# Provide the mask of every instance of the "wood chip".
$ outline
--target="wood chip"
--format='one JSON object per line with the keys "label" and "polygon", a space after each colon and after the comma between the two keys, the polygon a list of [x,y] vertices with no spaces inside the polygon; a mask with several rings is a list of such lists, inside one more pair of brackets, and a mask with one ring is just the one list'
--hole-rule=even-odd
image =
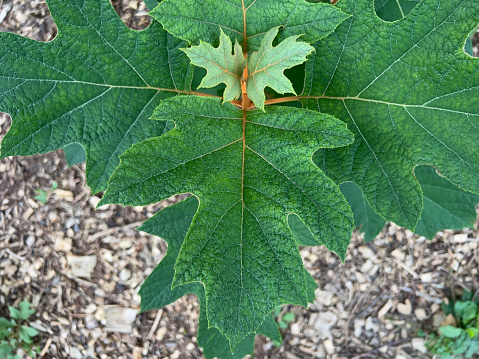
{"label": "wood chip", "polygon": [[71,270],[71,274],[76,277],[85,278],[90,279],[94,269],[97,263],[97,257],[93,255],[94,256],[81,256],[67,255],[67,260]]}
{"label": "wood chip", "polygon": [[132,333],[133,325],[134,322],[138,313],[138,310],[130,308],[127,308],[115,305],[110,306],[105,306],[105,326],[104,330],[110,332],[116,332],[129,334]]}

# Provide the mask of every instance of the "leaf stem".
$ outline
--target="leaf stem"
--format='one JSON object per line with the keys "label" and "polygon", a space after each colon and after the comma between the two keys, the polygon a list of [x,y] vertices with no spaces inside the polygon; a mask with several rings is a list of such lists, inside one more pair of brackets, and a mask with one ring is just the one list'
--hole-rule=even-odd
{"label": "leaf stem", "polygon": [[274,104],[290,102],[297,101],[303,97],[297,96],[290,96],[288,97],[284,97],[280,98],[270,99],[265,101],[265,106]]}

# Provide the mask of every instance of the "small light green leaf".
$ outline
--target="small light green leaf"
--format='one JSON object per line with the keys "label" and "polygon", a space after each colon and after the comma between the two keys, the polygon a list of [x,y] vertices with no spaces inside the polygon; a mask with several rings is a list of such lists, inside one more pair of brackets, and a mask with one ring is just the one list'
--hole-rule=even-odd
{"label": "small light green leaf", "polygon": [[[301,0],[231,0],[227,1],[209,0],[165,0],[149,14],[154,18],[158,20],[170,33],[195,45],[199,44],[200,40],[213,44],[217,43],[221,28],[234,41],[247,45],[246,51],[257,50],[265,33],[275,26],[281,25],[283,29],[280,35],[280,41],[294,35],[303,34],[303,40],[312,43],[318,41],[334,31],[339,24],[350,16],[330,4],[314,4]],[[247,41],[245,42],[244,35],[246,35]]]}
{"label": "small light green leaf", "polygon": [[439,328],[440,333],[444,336],[448,338],[455,338],[459,337],[462,333],[464,331],[460,328],[458,328],[451,326],[444,326]]}
{"label": "small light green leaf", "polygon": [[30,338],[38,335],[40,333],[34,328],[26,326],[22,326],[21,328],[24,333],[30,337]]}
{"label": "small light green leaf", "polygon": [[21,319],[21,315],[19,310],[11,306],[7,307],[9,308],[10,315],[12,319]]}
{"label": "small light green leaf", "polygon": [[290,81],[284,74],[284,70],[291,68],[306,61],[306,57],[315,50],[312,46],[304,42],[299,42],[295,41],[301,36],[293,36],[286,39],[273,48],[273,42],[279,30],[278,26],[268,31],[262,40],[261,45],[258,51],[252,54],[248,61],[248,78],[246,86],[248,96],[260,110],[264,110],[265,95],[263,90],[268,86],[278,93],[282,94],[287,93],[295,93],[294,89]]}
{"label": "small light green leaf", "polygon": [[294,320],[295,316],[294,313],[288,313],[284,315],[281,319],[286,322],[290,322],[290,321]]}
{"label": "small light green leaf", "polygon": [[20,317],[22,319],[28,319],[34,312],[35,314],[35,309],[34,309],[30,307],[30,303],[26,300],[22,300],[19,305]]}
{"label": "small light green leaf", "polygon": [[212,88],[222,83],[226,84],[226,88],[224,92],[224,102],[229,102],[238,99],[242,93],[241,86],[241,77],[246,66],[246,60],[243,54],[241,46],[236,42],[234,46],[234,50],[232,55],[232,43],[229,37],[221,30],[219,47],[215,48],[211,45],[201,41],[199,46],[183,49],[194,65],[207,69],[207,74],[203,79],[199,87],[202,88]]}
{"label": "small light green leaf", "polygon": [[165,135],[147,140],[131,148],[121,161],[109,183],[109,187],[101,203],[120,203],[130,205],[153,203],[178,193],[192,193],[198,197],[200,204],[175,265],[175,286],[192,282],[201,282],[205,285],[209,324],[218,328],[229,338],[233,347],[251,332],[255,332],[269,312],[281,304],[307,304],[307,285],[301,258],[294,238],[288,226],[288,214],[296,213],[312,231],[316,239],[343,258],[350,240],[353,221],[349,207],[339,190],[311,161],[311,156],[318,147],[342,146],[351,143],[352,137],[341,122],[325,114],[286,107],[270,107],[265,111],[242,111],[230,104],[221,105],[220,99],[191,96],[182,96],[163,101],[152,117],[161,120],[175,120],[176,127]]}

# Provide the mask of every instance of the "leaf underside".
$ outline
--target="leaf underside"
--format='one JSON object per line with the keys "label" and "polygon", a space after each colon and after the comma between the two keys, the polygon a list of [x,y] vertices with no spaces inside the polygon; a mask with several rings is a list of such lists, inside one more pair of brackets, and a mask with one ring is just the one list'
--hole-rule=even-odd
{"label": "leaf underside", "polygon": [[423,207],[423,198],[420,186],[414,176],[413,170],[416,164],[431,164],[456,185],[470,192],[479,193],[479,106],[477,100],[479,93],[479,62],[465,53],[463,49],[466,38],[479,21],[479,1],[447,0],[423,0],[403,19],[392,23],[384,22],[376,16],[373,0],[343,0],[337,3],[342,10],[353,15],[339,26],[333,35],[315,44],[316,52],[306,64],[306,87],[301,97],[305,107],[334,115],[348,124],[348,128],[356,135],[354,144],[344,148],[318,151],[314,159],[326,173],[338,183],[352,181],[359,185],[371,207],[385,219],[414,230]]}
{"label": "leaf underside", "polygon": [[291,82],[284,74],[284,70],[306,62],[306,57],[315,50],[312,46],[304,42],[297,42],[298,36],[293,36],[286,39],[273,48],[273,41],[279,32],[279,26],[268,31],[265,35],[258,51],[252,54],[248,61],[248,80],[246,84],[247,95],[254,103],[257,108],[264,110],[265,95],[264,90],[268,86],[278,93],[295,93],[294,89]]}
{"label": "leaf underside", "polygon": [[[166,255],[142,286],[140,291],[142,311],[159,308],[175,301],[186,293],[195,293],[200,298],[200,314],[198,328],[198,345],[204,348],[203,353],[207,359],[217,357],[223,359],[240,359],[253,353],[255,334],[248,334],[236,347],[232,355],[228,339],[222,335],[220,331],[213,327],[209,328],[207,319],[205,297],[203,286],[198,283],[185,284],[171,289],[174,273],[174,266],[182,244],[198,207],[199,202],[196,197],[192,196],[182,202],[166,208],[158,213],[142,225],[139,230],[164,238],[168,244],[168,251]],[[278,342],[283,342],[274,319],[270,313],[258,329],[257,333],[269,337]],[[307,277],[308,293],[308,301],[312,302],[314,298],[314,293],[317,286],[313,278],[305,271]]]}
{"label": "leaf underside", "polygon": [[220,35],[220,27],[234,42],[237,41],[241,44],[247,43],[246,51],[257,50],[265,33],[280,24],[283,28],[279,38],[279,42],[291,36],[303,35],[302,39],[308,43],[312,43],[323,38],[335,30],[337,26],[349,16],[337,8],[327,4],[319,3],[315,4],[309,3],[304,0],[231,0],[227,1],[207,0],[200,1],[194,0],[165,0],[149,14],[160,22],[172,34],[187,41],[191,44],[196,45],[201,41],[216,44]]}
{"label": "leaf underside", "polygon": [[223,95],[223,102],[229,102],[238,99],[241,95],[242,91],[241,86],[241,77],[246,66],[246,61],[241,47],[236,41],[232,54],[232,43],[228,36],[221,31],[219,47],[215,48],[210,44],[200,41],[200,45],[189,48],[183,50],[189,57],[193,65],[205,68],[208,74],[202,80],[199,88],[212,88],[222,83],[226,84],[226,88]]}
{"label": "leaf underside", "polygon": [[160,100],[176,95],[179,91],[190,91],[192,72],[187,56],[179,49],[187,44],[166,33],[157,22],[141,32],[128,29],[117,15],[108,0],[48,0],[48,6],[60,32],[56,39],[48,43],[42,43],[10,33],[0,33],[0,110],[9,113],[12,118],[12,126],[2,142],[1,157],[16,155],[31,155],[56,150],[75,142],[79,143],[85,148],[87,156],[87,181],[94,193],[105,189],[108,180],[119,162],[119,156],[133,144],[150,137],[162,135],[167,127],[166,123],[148,120]]}
{"label": "leaf underside", "polygon": [[294,238],[288,226],[288,215],[294,213],[300,216],[319,244],[323,244],[344,258],[353,225],[350,209],[339,190],[310,160],[316,148],[347,145],[353,139],[341,122],[329,116],[310,111],[283,107],[270,107],[265,111],[244,112],[229,104],[221,105],[220,99],[193,97],[175,97],[162,102],[152,117],[161,120],[174,120],[177,128],[160,137],[150,139],[134,146],[121,157],[121,163],[110,180],[108,189],[101,203],[119,203],[131,205],[146,205],[179,193],[192,193],[198,197],[200,204],[175,266],[174,286],[199,281],[205,284],[209,324],[218,328],[229,338],[233,347],[261,324],[265,315],[282,303],[307,305],[307,290],[303,266]]}

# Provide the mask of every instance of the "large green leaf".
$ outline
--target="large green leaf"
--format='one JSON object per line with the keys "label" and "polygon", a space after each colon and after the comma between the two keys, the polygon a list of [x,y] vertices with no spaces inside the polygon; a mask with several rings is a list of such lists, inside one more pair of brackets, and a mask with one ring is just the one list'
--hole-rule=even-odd
{"label": "large green leaf", "polygon": [[86,162],[86,154],[84,149],[82,145],[78,143],[72,143],[65,146],[64,150],[65,158],[69,167],[74,166],[72,165],[79,164],[85,162]]}
{"label": "large green leaf", "polygon": [[354,215],[355,224],[361,233],[364,233],[364,241],[369,242],[373,240],[383,228],[386,222],[383,218],[374,212],[368,204],[359,187],[355,183],[349,182],[344,182],[339,187],[350,205]]}
{"label": "large green leaf", "polygon": [[354,144],[343,149],[321,150],[314,159],[337,183],[352,181],[359,185],[372,208],[383,217],[400,225],[414,230],[423,207],[422,191],[413,173],[416,164],[429,164],[435,166],[444,176],[463,189],[476,193],[479,189],[479,106],[477,100],[479,93],[479,62],[465,53],[463,49],[466,38],[479,21],[479,0],[423,0],[402,20],[390,23],[376,17],[373,0],[342,0],[336,5],[353,16],[341,24],[335,33],[316,44],[316,52],[306,64],[306,84],[302,99],[307,107],[331,114],[348,123],[348,127],[356,135]]}
{"label": "large green leaf", "polygon": [[282,25],[283,29],[279,39],[280,42],[288,37],[304,34],[303,40],[310,43],[317,41],[330,33],[349,16],[329,4],[314,4],[308,3],[304,0],[231,0],[227,1],[207,0],[165,0],[149,14],[154,18],[161,22],[167,30],[176,36],[196,45],[201,41],[216,44],[220,35],[220,27],[232,40],[246,45],[243,50],[257,50],[265,33],[275,26]]}
{"label": "large green leaf", "polygon": [[186,294],[193,293],[201,296],[203,292],[203,286],[198,283],[192,283],[179,286],[172,288],[174,273],[174,265],[177,259],[181,246],[190,226],[192,219],[198,208],[198,201],[196,197],[192,196],[187,199],[172,206],[167,207],[158,213],[137,229],[162,238],[168,243],[168,250],[166,255],[144,282],[139,292],[141,299],[141,310],[142,312],[152,309],[160,308],[173,302]]}
{"label": "large green leaf", "polygon": [[415,174],[422,188],[424,197],[424,209],[421,215],[421,218],[416,228],[416,233],[432,239],[439,230],[450,229],[454,229],[473,228],[477,215],[474,207],[479,203],[479,196],[466,192],[455,186],[448,180],[437,175],[435,169],[429,166],[421,166],[415,168]]}
{"label": "large green leaf", "polygon": [[161,100],[190,90],[191,70],[188,58],[179,48],[187,44],[167,34],[156,21],[148,29],[139,32],[128,29],[115,12],[109,0],[49,0],[48,4],[59,31],[57,38],[49,43],[38,42],[10,33],[0,33],[0,110],[12,115],[12,126],[2,142],[1,157],[16,155],[29,155],[53,151],[75,142],[79,143],[85,148],[87,155],[87,180],[93,192],[104,190],[108,179],[119,162],[119,156],[134,143],[164,133],[167,124],[147,119]]}
{"label": "large green leaf", "polygon": [[156,0],[144,0],[145,4],[147,5],[148,9],[152,10],[153,9],[158,5],[158,1]]}
{"label": "large green leaf", "polygon": [[194,193],[199,199],[200,204],[175,266],[174,286],[200,280],[206,287],[208,317],[210,325],[219,328],[230,340],[233,347],[249,333],[256,331],[266,315],[279,305],[287,303],[307,305],[307,290],[303,266],[294,238],[288,226],[288,215],[295,212],[311,230],[316,240],[344,258],[350,238],[353,221],[350,209],[338,188],[310,160],[316,148],[348,145],[353,138],[341,122],[329,116],[310,111],[283,107],[269,107],[265,113],[259,111],[245,112],[229,104],[221,105],[221,99],[190,96],[172,98],[161,102],[153,117],[160,120],[175,120],[175,129],[160,137],[147,140],[127,151],[111,179],[106,193],[101,202],[134,205],[153,203],[178,193]]}
{"label": "large green leaf", "polygon": [[[171,288],[174,274],[174,264],[178,256],[180,248],[187,233],[198,207],[198,201],[196,197],[192,196],[185,200],[167,208],[158,213],[142,225],[139,230],[164,238],[168,244],[168,250],[167,254],[146,280],[140,289],[142,311],[161,307],[173,302],[185,294],[190,293],[196,294],[200,300],[200,313],[198,329],[198,344],[204,349],[203,353],[207,359],[217,357],[222,359],[231,358],[240,358],[253,353],[255,334],[250,334],[237,345],[233,354],[230,350],[229,340],[214,327],[209,327],[206,312],[206,306],[203,285],[196,283],[191,283]],[[268,314],[256,333],[269,337],[273,340],[280,343],[282,339],[275,321],[271,314]],[[308,289],[308,301],[312,303],[317,284],[309,273],[305,271]]]}
{"label": "large green leaf", "polygon": [[[415,175],[420,184],[423,191],[424,201],[424,208],[417,226],[415,232],[430,239],[434,237],[438,231],[446,229],[454,229],[458,230],[467,227],[472,228],[476,217],[475,207],[479,202],[479,196],[466,192],[455,186],[448,180],[437,175],[435,169],[429,166],[419,166],[415,168]],[[361,231],[365,233],[364,240],[368,242],[373,240],[385,225],[386,221],[371,209],[358,186],[350,182],[342,183],[340,188],[351,207],[354,214],[355,224]]]}
{"label": "large green leaf", "polygon": [[408,15],[412,10],[421,0],[375,0],[374,3],[377,15],[382,19],[386,21],[394,21],[399,20]]}

